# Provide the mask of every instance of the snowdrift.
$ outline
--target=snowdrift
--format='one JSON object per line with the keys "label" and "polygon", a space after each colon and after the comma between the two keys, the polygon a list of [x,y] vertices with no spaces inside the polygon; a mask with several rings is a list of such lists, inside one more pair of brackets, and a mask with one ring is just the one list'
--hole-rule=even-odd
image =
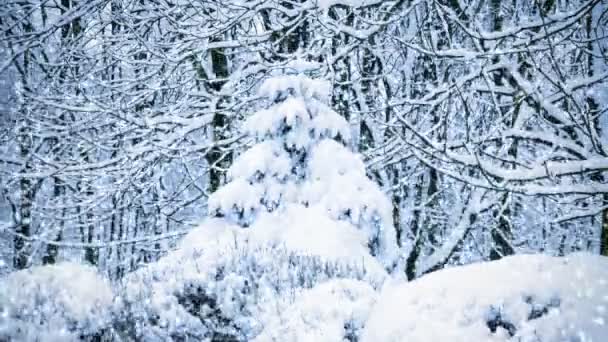
{"label": "snowdrift", "polygon": [[508,257],[496,262],[481,263],[438,271],[410,283],[387,285],[383,291],[369,318],[362,336],[362,342],[381,341],[400,341],[415,342],[444,341],[457,342],[484,341],[561,342],[570,341],[601,342],[608,341],[608,258],[587,254],[574,254],[563,258],[540,255],[521,255]]}

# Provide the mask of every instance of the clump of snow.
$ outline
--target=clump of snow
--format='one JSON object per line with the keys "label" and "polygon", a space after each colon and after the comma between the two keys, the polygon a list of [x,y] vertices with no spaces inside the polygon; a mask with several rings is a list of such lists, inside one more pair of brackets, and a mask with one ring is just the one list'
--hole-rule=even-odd
{"label": "clump of snow", "polygon": [[317,70],[321,68],[321,64],[317,62],[308,61],[301,59],[292,60],[285,64],[284,68],[288,70],[285,71],[290,72],[303,73]]}
{"label": "clump of snow", "polygon": [[254,181],[263,176],[270,176],[280,180],[286,179],[291,172],[291,162],[288,156],[279,144],[275,141],[265,141],[255,145],[242,154],[238,158],[229,169],[229,177],[232,179],[245,179],[250,181]]}
{"label": "clump of snow", "polygon": [[208,202],[208,210],[211,215],[221,213],[221,215],[234,222],[238,222],[244,226],[249,225],[252,220],[254,220],[261,206],[263,205],[262,200],[266,191],[263,185],[249,182],[245,179],[239,178],[223,186],[211,196]]}
{"label": "clump of snow", "polygon": [[323,140],[313,149],[309,165],[309,181],[304,184],[302,197],[304,202],[311,203],[321,207],[333,218],[337,220],[346,220],[365,232],[369,245],[373,246],[372,250],[382,261],[387,266],[396,260],[398,253],[392,218],[392,204],[378,186],[365,175],[365,166],[359,156],[352,153],[340,144],[332,140]]}
{"label": "clump of snow", "polygon": [[258,342],[283,341],[314,341],[319,342],[354,341],[358,340],[358,336],[365,323],[377,296],[375,290],[367,283],[355,280],[336,279],[324,282],[298,295],[294,302],[285,309],[279,311],[266,325],[263,332],[253,340]]}
{"label": "clump of snow", "polygon": [[95,335],[109,324],[113,308],[113,294],[111,288],[104,278],[100,277],[92,267],[71,263],[62,263],[57,265],[39,266],[12,273],[0,280],[0,340],[50,341],[54,340],[61,341],[75,340],[80,336]]}
{"label": "clump of snow", "polygon": [[402,341],[415,342],[438,341],[503,341],[550,342],[573,341],[602,342],[608,335],[608,258],[587,254],[575,254],[568,257],[560,258],[542,255],[521,255],[508,257],[496,262],[474,264],[440,271],[427,275],[413,282],[389,287],[383,291],[373,311],[362,335],[362,341]]}
{"label": "clump of snow", "polygon": [[365,177],[365,166],[362,160],[358,155],[354,154],[338,143],[332,140],[323,140],[316,147],[313,152],[309,163],[310,171],[310,177],[313,179],[326,179],[330,181],[346,174],[352,173],[360,177]]}
{"label": "clump of snow", "polygon": [[259,244],[269,243],[283,246],[287,249],[305,255],[311,255],[320,257],[324,260],[336,263],[359,264],[365,267],[367,271],[381,279],[385,273],[382,266],[375,257],[369,254],[367,235],[348,222],[335,220],[331,217],[319,206],[306,207],[302,205],[294,204],[287,206],[283,213],[268,213],[261,215],[248,232],[252,240]]}

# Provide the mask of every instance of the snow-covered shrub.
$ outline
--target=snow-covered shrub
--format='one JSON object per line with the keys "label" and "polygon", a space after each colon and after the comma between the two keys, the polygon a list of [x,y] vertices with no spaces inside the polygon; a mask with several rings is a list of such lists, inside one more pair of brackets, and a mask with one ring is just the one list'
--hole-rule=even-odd
{"label": "snow-covered shrub", "polygon": [[93,267],[70,263],[63,263],[55,265],[40,266],[12,273],[0,280],[0,341],[67,341],[101,335],[103,330],[109,326],[113,308],[113,293],[105,279],[99,276]]}
{"label": "snow-covered shrub", "polygon": [[244,125],[246,133],[255,138],[256,144],[237,158],[228,172],[230,182],[212,195],[209,200],[209,209],[212,216],[222,217],[243,227],[250,227],[261,216],[271,213],[276,216],[285,215],[286,208],[292,205],[300,205],[312,211],[306,215],[322,215],[332,220],[348,223],[353,229],[363,232],[368,249],[388,268],[393,268],[397,258],[397,247],[390,202],[374,182],[367,178],[364,164],[359,156],[350,151],[343,143],[350,141],[350,129],[346,120],[326,105],[331,88],[328,82],[310,79],[302,75],[288,75],[269,79],[260,86],[260,95],[271,103],[269,107],[252,115]]}
{"label": "snow-covered shrub", "polygon": [[[180,247],[158,262],[130,275],[126,280],[123,299],[127,313],[116,321],[116,330],[122,331],[123,339],[152,341],[183,340],[213,340],[246,341],[258,335],[262,330],[265,321],[275,317],[294,301],[298,293],[330,279],[340,278],[358,280],[370,289],[381,285],[387,275],[381,265],[371,256],[349,259],[345,259],[340,255],[315,255],[301,252],[293,242],[281,243],[267,234],[255,235],[256,229],[243,229],[239,226],[229,224],[224,220],[217,219],[209,221],[186,236]],[[351,253],[358,251],[351,249]]]}
{"label": "snow-covered shrub", "polygon": [[389,287],[382,292],[362,334],[362,341],[401,341],[416,342],[439,341],[461,342],[478,341],[540,342],[603,342],[608,338],[608,258],[587,254],[576,254],[562,258],[540,255],[521,255],[508,257],[496,262],[482,263],[438,271],[412,282]]}

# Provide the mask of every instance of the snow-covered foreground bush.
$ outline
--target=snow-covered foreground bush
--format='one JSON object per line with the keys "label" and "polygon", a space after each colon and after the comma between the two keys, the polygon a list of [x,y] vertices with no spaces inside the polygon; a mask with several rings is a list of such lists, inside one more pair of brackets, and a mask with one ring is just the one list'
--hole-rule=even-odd
{"label": "snow-covered foreground bush", "polygon": [[13,273],[0,280],[0,341],[68,341],[100,335],[111,323],[113,307],[113,294],[107,282],[91,267],[69,263],[64,263],[56,265],[36,267]]}
{"label": "snow-covered foreground bush", "polygon": [[416,342],[439,341],[461,342],[480,341],[554,342],[603,342],[608,340],[608,258],[586,254],[575,254],[568,257],[560,258],[541,255],[523,255],[508,257],[496,262],[482,263],[444,270],[430,274],[410,283],[386,287],[371,314],[362,337],[362,341],[399,341]]}
{"label": "snow-covered foreground bush", "polygon": [[[307,241],[301,248],[287,238],[283,244],[266,233],[258,235],[264,229],[245,229],[222,220],[211,220],[187,236],[180,248],[158,262],[129,276],[125,284],[124,293],[125,314],[117,320],[117,330],[123,331],[123,338],[153,340],[179,340],[183,339],[206,340],[251,340],[263,330],[265,323],[285,314],[301,292],[331,279],[352,279],[347,284],[352,284],[354,291],[350,296],[360,302],[359,296],[365,292],[365,298],[384,282],[387,275],[382,266],[369,255],[357,255],[357,248],[347,249],[351,258],[340,255],[306,253]],[[332,240],[332,226],[324,226],[330,237],[324,235],[324,240]],[[344,313],[341,327],[349,321],[351,317]],[[346,301],[334,301],[334,305],[342,306]],[[339,240],[334,240],[331,245],[338,246]],[[281,231],[290,231],[289,226]],[[361,250],[368,253],[362,244]]]}

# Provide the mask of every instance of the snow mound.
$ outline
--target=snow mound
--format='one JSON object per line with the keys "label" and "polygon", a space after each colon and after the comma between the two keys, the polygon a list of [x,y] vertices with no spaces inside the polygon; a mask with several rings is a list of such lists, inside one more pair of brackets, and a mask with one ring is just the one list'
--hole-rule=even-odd
{"label": "snow mound", "polygon": [[348,340],[356,341],[359,333],[363,326],[376,299],[376,293],[370,285],[364,282],[353,280],[336,279],[327,281],[301,293],[292,304],[275,316],[266,326],[264,330],[254,341],[260,342],[281,341],[301,341],[332,342]]}
{"label": "snow mound", "polygon": [[383,291],[362,335],[362,341],[398,341],[419,342],[436,341],[467,342],[471,341],[554,342],[570,341],[603,342],[608,336],[608,258],[586,254],[574,254],[564,259],[542,255],[523,255],[508,257],[496,262],[482,263],[444,270],[427,275],[413,282],[389,287]]}
{"label": "snow mound", "polygon": [[62,263],[55,265],[34,267],[9,274],[6,278],[0,280],[0,340],[19,340],[32,341],[36,340],[53,341],[75,340],[80,336],[94,335],[110,323],[113,304],[113,293],[107,282],[97,274],[95,269],[91,267],[72,263]]}

